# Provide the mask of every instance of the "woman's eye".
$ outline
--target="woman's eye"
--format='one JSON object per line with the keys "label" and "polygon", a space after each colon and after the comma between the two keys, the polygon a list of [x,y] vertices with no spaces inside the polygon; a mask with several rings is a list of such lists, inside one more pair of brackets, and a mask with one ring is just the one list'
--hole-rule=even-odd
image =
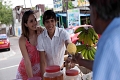
{"label": "woman's eye", "polygon": [[45,21],[47,23],[50,21]]}
{"label": "woman's eye", "polygon": [[33,20],[30,20],[30,22],[33,22]]}
{"label": "woman's eye", "polygon": [[37,21],[36,17],[35,20],[36,21]]}

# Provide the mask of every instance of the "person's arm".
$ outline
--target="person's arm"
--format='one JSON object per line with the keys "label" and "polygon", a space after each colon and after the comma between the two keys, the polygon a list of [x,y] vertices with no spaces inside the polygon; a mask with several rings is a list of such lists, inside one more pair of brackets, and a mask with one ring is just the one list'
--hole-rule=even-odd
{"label": "person's arm", "polygon": [[44,71],[45,73],[46,63],[46,53],[45,52],[43,38],[41,33],[38,37],[37,42],[37,50],[39,51],[40,55],[40,66],[41,76],[43,79]]}
{"label": "person's arm", "polygon": [[44,51],[40,51],[40,65],[41,75],[42,79],[45,72],[46,64],[46,59],[45,52]]}
{"label": "person's arm", "polygon": [[82,66],[86,68],[91,70],[92,72],[93,62],[94,61],[90,60],[80,59],[78,62],[79,66]]}
{"label": "person's arm", "polygon": [[25,37],[21,36],[23,37],[20,37],[19,42],[19,47],[21,51],[23,58],[24,58],[24,62],[26,71],[28,78],[34,77],[33,76],[32,69],[30,59],[28,55],[28,53],[25,45],[26,43]]}
{"label": "person's arm", "polygon": [[79,66],[82,66],[88,69],[92,70],[93,64],[94,61],[90,60],[83,59],[81,55],[82,54],[77,53],[77,55],[76,53],[74,57],[76,57],[71,60],[77,64],[79,64]]}

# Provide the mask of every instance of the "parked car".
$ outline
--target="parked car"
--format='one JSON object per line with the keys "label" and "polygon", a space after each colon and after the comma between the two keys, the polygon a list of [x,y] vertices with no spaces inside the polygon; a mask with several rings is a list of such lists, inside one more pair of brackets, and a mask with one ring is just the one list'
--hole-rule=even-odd
{"label": "parked car", "polygon": [[[76,37],[81,33],[75,33],[77,34],[74,33],[77,28],[82,27],[93,27],[90,25],[81,25],[79,26],[78,26],[66,28],[67,32],[71,35],[70,36],[72,43],[77,44],[75,45],[80,45],[82,43],[77,40],[80,38]],[[100,35],[99,34],[99,36],[100,36]]]}
{"label": "parked car", "polygon": [[5,34],[0,34],[0,49],[5,49],[10,50],[10,42],[7,35]]}

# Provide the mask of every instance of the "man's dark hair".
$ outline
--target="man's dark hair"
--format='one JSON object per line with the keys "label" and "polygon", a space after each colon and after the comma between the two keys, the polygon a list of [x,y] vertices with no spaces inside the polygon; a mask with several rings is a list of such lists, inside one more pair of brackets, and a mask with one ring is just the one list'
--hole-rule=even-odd
{"label": "man's dark hair", "polygon": [[44,12],[43,17],[43,24],[44,24],[46,20],[50,19],[54,19],[56,21],[57,20],[55,12],[52,10],[48,10]]}
{"label": "man's dark hair", "polygon": [[105,20],[112,19],[116,17],[119,17],[120,15],[120,0],[89,0],[90,4],[90,5],[95,7],[98,14],[101,18]]}

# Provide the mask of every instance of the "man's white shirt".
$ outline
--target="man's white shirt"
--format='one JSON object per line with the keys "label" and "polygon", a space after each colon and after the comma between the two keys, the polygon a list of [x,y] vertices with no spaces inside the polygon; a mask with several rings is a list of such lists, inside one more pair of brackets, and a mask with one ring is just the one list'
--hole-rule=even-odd
{"label": "man's white shirt", "polygon": [[52,39],[49,37],[46,29],[42,32],[43,33],[38,36],[37,44],[38,42],[37,49],[39,51],[45,51],[46,56],[47,66],[54,65],[58,65],[62,67],[64,60],[64,56],[66,48],[65,46],[65,42],[66,40],[70,40],[69,34],[67,33],[65,29],[56,27],[54,35]]}

